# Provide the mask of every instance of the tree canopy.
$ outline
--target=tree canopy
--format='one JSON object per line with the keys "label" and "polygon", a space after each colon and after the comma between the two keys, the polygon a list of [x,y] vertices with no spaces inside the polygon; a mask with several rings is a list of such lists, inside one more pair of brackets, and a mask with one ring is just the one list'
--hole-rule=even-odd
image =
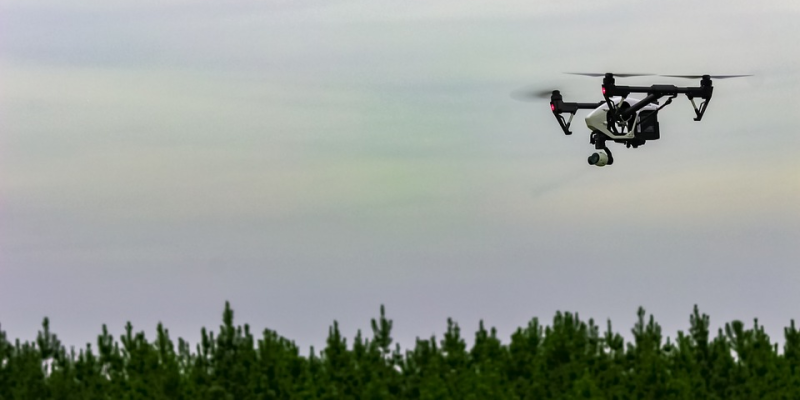
{"label": "tree canopy", "polygon": [[47,317],[34,341],[11,341],[0,328],[0,399],[454,399],[725,399],[800,399],[800,335],[793,320],[785,330],[783,349],[772,342],[756,319],[749,328],[739,320],[727,323],[712,336],[709,317],[695,307],[689,319],[689,330],[679,332],[673,340],[663,336],[660,325],[640,307],[629,343],[607,323],[603,332],[593,320],[582,321],[576,313],[557,312],[548,326],[535,318],[515,331],[507,344],[498,338],[495,328],[486,329],[482,321],[469,347],[457,322],[449,320],[443,338],[418,338],[413,348],[403,350],[391,337],[392,323],[381,306],[379,317],[371,321],[372,335],[358,334],[348,342],[336,322],[330,327],[325,348],[303,356],[295,343],[268,329],[255,335],[248,325],[235,325],[232,307],[226,302],[221,325],[216,332],[202,329],[200,342],[193,348],[183,339],[173,340],[165,327],[158,324],[156,337],[150,339],[127,323],[124,335],[115,339],[104,325],[93,346],[67,350],[50,328]]}

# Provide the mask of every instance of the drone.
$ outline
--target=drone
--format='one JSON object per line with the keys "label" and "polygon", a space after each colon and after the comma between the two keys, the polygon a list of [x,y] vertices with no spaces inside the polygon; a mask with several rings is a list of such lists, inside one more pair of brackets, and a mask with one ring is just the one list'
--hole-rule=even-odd
{"label": "drone", "polygon": [[[657,84],[650,86],[617,86],[614,73],[569,73],[573,75],[583,75],[593,77],[603,77],[602,92],[603,100],[595,103],[564,102],[559,90],[531,93],[536,97],[550,96],[550,107],[565,135],[572,135],[570,129],[573,118],[578,110],[592,110],[584,121],[591,132],[589,142],[594,145],[596,151],[588,157],[588,164],[600,167],[614,164],[613,155],[606,145],[607,140],[625,144],[626,148],[643,146],[647,141],[657,140],[661,137],[657,113],[672,102],[678,95],[683,94],[691,101],[695,114],[694,122],[702,120],[713,93],[712,79],[724,79],[751,76],[752,75],[659,75],[666,77],[696,79],[700,79],[700,85],[696,87],[678,87],[673,85]],[[617,77],[650,76],[654,74],[616,74]],[[643,94],[644,98],[632,97],[631,94]],[[565,120],[565,114],[569,114],[569,118]],[[658,103],[664,97],[663,104]],[[695,100],[700,100],[699,106]]]}

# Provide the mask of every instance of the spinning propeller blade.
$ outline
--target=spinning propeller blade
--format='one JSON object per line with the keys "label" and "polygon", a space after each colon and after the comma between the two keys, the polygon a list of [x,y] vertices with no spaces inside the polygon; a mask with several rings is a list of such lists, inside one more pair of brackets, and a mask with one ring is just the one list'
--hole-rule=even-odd
{"label": "spinning propeller blade", "polygon": [[[743,77],[749,77],[754,75],[709,75],[710,78],[715,79],[725,79]],[[661,75],[659,76],[668,77],[680,78],[693,79],[701,79],[705,75]]]}
{"label": "spinning propeller blade", "polygon": [[[613,72],[614,77],[627,77],[648,76],[654,75],[655,74],[643,73],[622,73],[618,74]],[[604,77],[607,73],[588,73],[570,72],[566,72],[566,74],[576,75],[580,75],[594,77]]]}
{"label": "spinning propeller blade", "polygon": [[521,90],[518,90],[511,93],[511,97],[516,100],[523,101],[535,101],[541,99],[549,99],[552,94],[553,90],[551,89],[525,89]]}

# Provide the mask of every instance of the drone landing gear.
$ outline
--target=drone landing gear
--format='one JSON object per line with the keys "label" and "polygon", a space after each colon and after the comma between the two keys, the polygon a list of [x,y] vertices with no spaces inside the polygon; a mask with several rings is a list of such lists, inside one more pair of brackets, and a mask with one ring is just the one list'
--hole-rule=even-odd
{"label": "drone landing gear", "polygon": [[710,101],[710,98],[704,99],[699,106],[695,103],[694,97],[689,97],[693,107],[696,114],[694,121],[700,121],[702,118],[705,112],[707,106]]}

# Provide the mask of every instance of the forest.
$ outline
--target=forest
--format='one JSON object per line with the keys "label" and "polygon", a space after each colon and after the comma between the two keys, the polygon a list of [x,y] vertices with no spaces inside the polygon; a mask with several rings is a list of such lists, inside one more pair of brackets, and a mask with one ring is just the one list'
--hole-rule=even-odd
{"label": "forest", "polygon": [[10,340],[0,328],[0,400],[21,399],[611,399],[800,399],[800,336],[793,320],[784,330],[783,346],[772,343],[756,319],[750,328],[740,321],[728,322],[713,335],[708,315],[701,314],[696,305],[689,317],[689,329],[666,339],[655,319],[641,308],[628,341],[612,329],[610,320],[602,330],[593,320],[583,321],[574,313],[558,312],[547,325],[535,318],[512,334],[507,343],[497,337],[495,328],[486,329],[482,322],[468,344],[458,324],[450,319],[443,337],[418,338],[413,348],[403,349],[391,339],[392,323],[381,306],[380,316],[371,321],[371,335],[356,334],[350,341],[342,335],[336,321],[329,329],[325,348],[301,352],[297,344],[269,329],[257,334],[246,325],[235,325],[232,307],[226,303],[218,332],[201,329],[202,340],[194,346],[179,338],[175,341],[164,326],[158,325],[156,337],[150,339],[127,323],[124,335],[115,339],[104,325],[95,342],[81,349],[65,349],[45,318],[35,341]]}

